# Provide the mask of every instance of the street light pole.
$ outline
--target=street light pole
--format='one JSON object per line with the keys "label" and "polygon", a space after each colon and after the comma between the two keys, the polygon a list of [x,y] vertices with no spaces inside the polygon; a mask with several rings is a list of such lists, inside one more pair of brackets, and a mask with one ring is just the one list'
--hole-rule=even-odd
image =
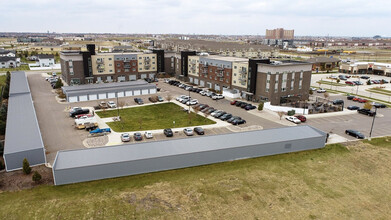
{"label": "street light pole", "polygon": [[375,118],[377,114],[377,107],[375,107],[375,114],[374,114],[372,123],[370,132],[369,136],[369,140],[371,140],[372,132],[375,120]]}
{"label": "street light pole", "polygon": [[117,100],[117,107],[116,105],[117,109],[117,113],[118,119],[119,121],[119,115],[120,117],[119,112],[119,106],[118,93],[116,98]]}

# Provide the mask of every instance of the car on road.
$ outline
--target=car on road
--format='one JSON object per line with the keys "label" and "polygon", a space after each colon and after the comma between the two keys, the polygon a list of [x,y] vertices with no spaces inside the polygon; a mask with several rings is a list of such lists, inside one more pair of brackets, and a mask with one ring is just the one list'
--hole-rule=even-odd
{"label": "car on road", "polygon": [[357,110],[360,108],[358,106],[350,105],[352,106],[348,106],[347,109],[350,110]]}
{"label": "car on road", "polygon": [[134,98],[134,101],[138,104],[140,105],[145,103],[143,101],[141,98]]}
{"label": "car on road", "polygon": [[349,130],[351,129],[347,130],[344,132],[348,135],[355,137],[359,139],[364,139],[365,137],[362,133],[356,130]]}
{"label": "car on road", "polygon": [[327,92],[325,89],[321,88],[320,87],[317,91],[317,93],[323,93]]}
{"label": "car on road", "polygon": [[300,124],[301,122],[299,119],[294,116],[287,116],[286,119],[287,120],[296,124]]}
{"label": "car on road", "polygon": [[215,100],[224,99],[224,96],[220,94],[216,94],[212,96],[212,99]]}
{"label": "car on road", "polygon": [[295,117],[300,120],[302,122],[306,122],[306,117],[302,115],[299,115]]}
{"label": "car on road", "polygon": [[135,132],[133,136],[135,141],[141,141],[143,138],[140,132],[136,132],[136,134]]}
{"label": "car on road", "polygon": [[165,128],[163,132],[166,137],[173,137],[173,133],[171,129],[170,128],[166,128],[166,130]]}
{"label": "car on road", "polygon": [[245,124],[246,122],[246,120],[239,118],[234,120],[231,122],[231,124],[236,125]]}
{"label": "car on road", "polygon": [[362,76],[359,78],[364,79],[369,79],[371,77],[367,76]]}
{"label": "car on road", "polygon": [[194,128],[194,132],[195,132],[199,135],[204,135],[205,133],[204,129],[200,127],[196,127]]}
{"label": "car on road", "polygon": [[124,142],[129,142],[131,139],[130,135],[128,134],[130,133],[122,133],[121,136],[121,141]]}
{"label": "car on road", "polygon": [[339,105],[344,104],[344,101],[340,99],[335,99],[337,100],[333,100],[333,105]]}
{"label": "car on road", "polygon": [[153,138],[152,132],[150,131],[145,131],[144,135],[146,139],[149,139]]}
{"label": "car on road", "polygon": [[370,116],[375,116],[376,114],[376,113],[368,109],[362,108],[357,110],[358,112],[358,113]]}
{"label": "car on road", "polygon": [[114,101],[108,101],[107,104],[109,108],[116,108],[117,107]]}
{"label": "car on road", "polygon": [[193,134],[194,134],[192,129],[190,128],[186,128],[183,130],[186,135],[189,136],[193,136]]}

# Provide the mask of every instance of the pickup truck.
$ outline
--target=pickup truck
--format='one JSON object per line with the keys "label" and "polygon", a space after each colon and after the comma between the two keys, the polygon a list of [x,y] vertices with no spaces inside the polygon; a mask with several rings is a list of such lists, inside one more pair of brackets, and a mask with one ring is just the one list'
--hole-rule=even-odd
{"label": "pickup truck", "polygon": [[98,126],[98,124],[95,118],[82,118],[78,119],[75,119],[75,124],[76,128],[81,129],[85,129],[87,124],[95,124],[93,125]]}
{"label": "pickup truck", "polygon": [[76,109],[71,111],[70,111],[69,115],[70,117],[74,117],[78,115],[85,114],[89,114],[89,109]]}
{"label": "pickup truck", "polygon": [[98,134],[111,133],[111,129],[109,128],[104,128],[100,129],[102,128],[98,128],[89,132],[91,134]]}

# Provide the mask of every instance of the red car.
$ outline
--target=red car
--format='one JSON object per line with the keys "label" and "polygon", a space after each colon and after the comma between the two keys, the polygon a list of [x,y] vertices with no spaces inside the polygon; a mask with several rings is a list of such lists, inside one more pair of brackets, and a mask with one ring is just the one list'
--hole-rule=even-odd
{"label": "red car", "polygon": [[361,98],[355,97],[351,100],[356,101],[357,101]]}
{"label": "red car", "polygon": [[366,103],[368,100],[360,98],[358,100],[359,103]]}
{"label": "red car", "polygon": [[300,120],[302,122],[306,122],[306,117],[302,115],[299,115],[295,117]]}
{"label": "red car", "polygon": [[238,100],[235,100],[230,102],[231,105],[235,105],[237,101]]}
{"label": "red car", "polygon": [[345,84],[352,85],[356,85],[354,83],[350,81],[346,81]]}

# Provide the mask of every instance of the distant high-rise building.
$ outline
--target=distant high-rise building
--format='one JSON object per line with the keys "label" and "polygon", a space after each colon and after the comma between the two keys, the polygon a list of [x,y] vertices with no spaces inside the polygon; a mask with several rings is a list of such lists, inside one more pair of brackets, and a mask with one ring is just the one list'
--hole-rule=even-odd
{"label": "distant high-rise building", "polygon": [[274,39],[289,40],[293,40],[294,38],[294,30],[285,30],[282,28],[278,28],[276,29],[270,30],[266,29],[266,39]]}

